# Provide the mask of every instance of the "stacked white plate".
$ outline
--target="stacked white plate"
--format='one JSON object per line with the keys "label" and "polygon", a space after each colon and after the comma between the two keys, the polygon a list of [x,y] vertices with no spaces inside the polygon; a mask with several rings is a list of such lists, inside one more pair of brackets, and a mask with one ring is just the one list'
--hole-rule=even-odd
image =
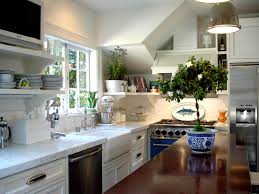
{"label": "stacked white plate", "polygon": [[13,81],[14,75],[13,76],[14,72],[13,71],[7,70],[0,70],[0,89],[11,89],[16,87],[16,82]]}
{"label": "stacked white plate", "polygon": [[60,90],[61,87],[62,89],[63,83],[63,77],[58,75],[42,75],[43,84],[43,88],[41,89],[48,90]]}
{"label": "stacked white plate", "polygon": [[22,78],[26,78],[29,82],[30,83],[30,87],[34,89],[39,89],[43,87],[43,82],[41,76],[42,75],[36,74],[16,74],[15,76],[15,80],[17,84],[17,86]]}

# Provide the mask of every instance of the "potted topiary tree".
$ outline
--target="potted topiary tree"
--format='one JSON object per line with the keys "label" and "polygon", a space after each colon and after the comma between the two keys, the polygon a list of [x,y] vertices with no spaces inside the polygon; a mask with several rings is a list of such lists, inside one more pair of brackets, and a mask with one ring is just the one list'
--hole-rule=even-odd
{"label": "potted topiary tree", "polygon": [[118,45],[112,52],[112,54],[108,62],[108,73],[110,77],[110,79],[105,81],[106,83],[106,87],[108,92],[122,92],[123,88],[122,86],[126,86],[127,82],[127,81],[124,80],[127,70],[125,64],[125,58],[124,58],[127,53],[127,50],[119,47]]}
{"label": "potted topiary tree", "polygon": [[210,61],[201,59],[197,61],[194,56],[189,58],[186,64],[181,64],[178,66],[178,70],[175,76],[169,81],[165,81],[159,80],[160,90],[165,94],[167,94],[167,101],[175,100],[179,103],[180,101],[188,95],[194,97],[196,105],[196,111],[197,115],[196,124],[193,130],[188,132],[188,142],[191,147],[192,151],[198,153],[206,153],[210,152],[213,146],[215,137],[215,131],[206,128],[201,125],[199,109],[199,105],[198,101],[202,101],[206,97],[208,93],[218,91],[222,91],[226,88],[227,80],[227,76],[228,72],[221,65],[217,66],[211,64]]}

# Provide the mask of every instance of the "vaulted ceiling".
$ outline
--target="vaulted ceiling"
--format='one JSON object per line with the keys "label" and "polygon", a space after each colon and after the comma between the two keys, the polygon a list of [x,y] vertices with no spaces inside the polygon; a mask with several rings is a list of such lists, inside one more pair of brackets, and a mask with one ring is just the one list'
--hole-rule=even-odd
{"label": "vaulted ceiling", "polygon": [[[151,5],[160,4],[171,3],[175,0],[76,0],[84,3],[90,8],[98,12],[111,10],[113,9],[132,8],[137,7],[141,7]],[[232,1],[237,8],[237,9],[240,14],[253,13],[258,13],[259,11],[259,0],[232,0]],[[188,1],[195,1],[193,0],[185,0]]]}

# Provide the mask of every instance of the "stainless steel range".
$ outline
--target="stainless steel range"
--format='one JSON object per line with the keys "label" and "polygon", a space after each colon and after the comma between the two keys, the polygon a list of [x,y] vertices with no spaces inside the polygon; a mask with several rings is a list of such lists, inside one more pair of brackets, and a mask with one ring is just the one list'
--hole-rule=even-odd
{"label": "stainless steel range", "polygon": [[[184,135],[191,129],[195,126],[195,121],[183,121],[167,119],[164,119],[160,121],[150,125],[150,158],[152,158],[171,145]],[[206,121],[202,121],[202,125],[208,128],[214,128],[213,124],[214,125],[216,121],[212,121],[208,122]]]}

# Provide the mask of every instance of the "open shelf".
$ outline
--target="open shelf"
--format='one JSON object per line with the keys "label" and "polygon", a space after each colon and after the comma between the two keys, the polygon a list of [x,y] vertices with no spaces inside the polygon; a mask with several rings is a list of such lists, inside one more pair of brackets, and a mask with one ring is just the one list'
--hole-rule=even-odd
{"label": "open shelf", "polygon": [[159,96],[160,94],[160,93],[144,92],[138,92],[134,93],[128,92],[104,92],[103,95],[112,96]]}
{"label": "open shelf", "polygon": [[57,61],[64,60],[60,57],[53,56],[47,53],[40,50],[34,50],[20,47],[7,45],[5,44],[0,44],[0,55],[9,58],[17,59],[27,61],[33,62],[36,61],[42,64],[50,64],[54,62],[55,61]]}
{"label": "open shelf", "polygon": [[229,91],[228,90],[224,90],[222,91],[218,91],[217,94],[220,95],[228,95],[229,93]]}
{"label": "open shelf", "polygon": [[48,90],[32,89],[0,89],[0,95],[53,95],[64,94],[64,91],[60,90]]}

